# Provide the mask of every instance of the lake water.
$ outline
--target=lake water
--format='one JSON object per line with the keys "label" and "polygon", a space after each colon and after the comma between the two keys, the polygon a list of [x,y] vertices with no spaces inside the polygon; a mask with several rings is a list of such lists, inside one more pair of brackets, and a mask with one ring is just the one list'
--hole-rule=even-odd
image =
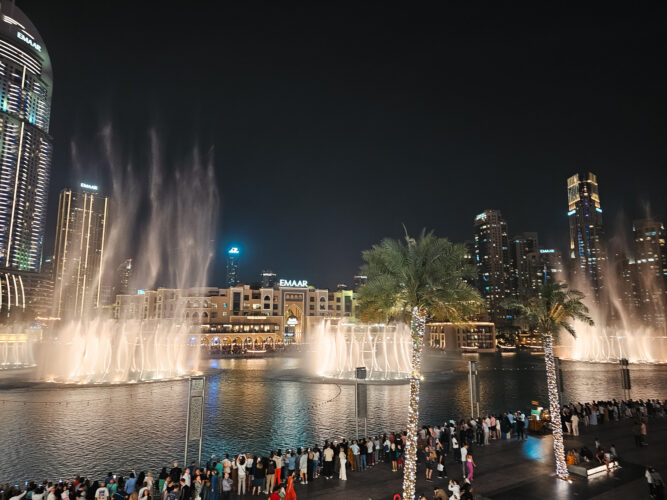
{"label": "lake water", "polygon": [[[109,471],[125,473],[130,469],[158,471],[173,460],[183,458],[188,385],[185,380],[118,386],[77,387],[22,383],[5,378],[0,393],[0,444],[0,483],[49,478],[55,480],[80,474],[101,479]],[[354,385],[313,379],[305,370],[302,357],[296,356],[260,359],[232,359],[211,361],[211,373],[207,381],[203,458],[216,454],[246,452],[263,454],[272,449],[311,446],[326,439],[354,435]],[[423,423],[441,423],[446,419],[463,417],[470,413],[467,371],[467,361],[476,359],[480,362],[481,412],[529,408],[531,399],[547,403],[543,357],[529,353],[462,355],[426,351],[424,363],[425,378],[420,399],[420,413]],[[563,362],[565,401],[623,398],[619,365],[575,362]],[[409,389],[405,384],[373,384],[368,387],[368,433],[404,429]],[[664,398],[667,394],[667,365],[632,365],[633,398]],[[193,446],[190,457],[197,456]]]}

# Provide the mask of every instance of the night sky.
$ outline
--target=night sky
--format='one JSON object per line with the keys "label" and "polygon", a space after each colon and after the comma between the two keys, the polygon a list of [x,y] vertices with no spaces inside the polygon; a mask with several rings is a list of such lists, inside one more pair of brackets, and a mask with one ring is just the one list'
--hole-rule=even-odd
{"label": "night sky", "polygon": [[[178,159],[194,146],[214,151],[221,201],[216,266],[209,283],[223,286],[225,249],[234,243],[242,248],[241,279],[254,282],[262,268],[270,268],[284,278],[305,279],[323,288],[350,280],[360,264],[360,252],[385,236],[400,237],[403,222],[412,233],[426,227],[455,241],[471,240],[473,216],[488,207],[502,210],[511,232],[538,231],[543,244],[565,249],[567,236],[566,177],[580,170],[597,173],[608,233],[627,231],[632,218],[665,214],[666,144],[665,2],[630,2],[617,11],[608,3],[587,10],[550,3],[512,9],[473,2],[437,9],[406,1],[391,7],[383,2],[310,2],[297,5],[284,2],[126,2],[17,0],[44,37],[55,70],[51,128],[56,150],[50,198],[50,227],[54,226],[58,190],[83,175],[94,182],[100,159],[99,129],[112,122],[121,156],[140,167],[145,160],[148,128],[157,128],[168,154]],[[72,144],[85,174],[73,174]]]}

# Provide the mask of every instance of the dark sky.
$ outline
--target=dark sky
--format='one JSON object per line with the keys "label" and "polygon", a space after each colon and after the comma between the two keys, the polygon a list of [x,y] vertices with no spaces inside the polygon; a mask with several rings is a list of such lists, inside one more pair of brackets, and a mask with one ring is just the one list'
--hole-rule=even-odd
{"label": "dark sky", "polygon": [[597,172],[608,231],[619,231],[618,219],[644,216],[647,205],[658,216],[665,215],[666,101],[664,2],[629,2],[617,10],[608,3],[585,9],[538,3],[514,10],[475,2],[436,8],[410,1],[390,6],[383,2],[310,2],[297,5],[284,2],[126,2],[17,0],[41,32],[53,60],[55,83],[51,128],[56,149],[50,204],[54,213],[58,191],[72,179],[71,143],[92,166],[96,161],[99,127],[111,120],[122,150],[140,166],[149,127],[157,127],[169,154],[178,157],[194,145],[213,150],[221,198],[216,265],[210,284],[223,285],[225,249],[232,243],[242,247],[241,278],[252,282],[264,266],[287,278],[304,279],[323,287],[350,280],[360,264],[360,252],[385,236],[401,236],[403,222],[413,233],[425,227],[459,242],[471,238],[473,215],[487,208],[501,209],[512,233],[537,230],[544,244],[565,247],[567,235],[565,178],[578,170]]}

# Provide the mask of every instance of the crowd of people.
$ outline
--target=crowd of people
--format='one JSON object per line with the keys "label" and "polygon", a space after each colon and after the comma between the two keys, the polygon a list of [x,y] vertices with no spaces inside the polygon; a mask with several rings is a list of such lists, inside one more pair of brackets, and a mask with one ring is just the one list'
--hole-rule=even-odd
{"label": "crowd of people", "polygon": [[[24,485],[5,485],[0,494],[1,500],[229,500],[232,495],[267,496],[271,500],[296,500],[300,484],[307,484],[317,479],[346,481],[349,473],[359,473],[383,464],[394,472],[402,471],[408,432],[402,431],[355,439],[326,440],[322,445],[283,450],[279,449],[263,454],[212,455],[205,464],[191,463],[182,469],[176,461],[171,468],[164,467],[159,473],[131,471],[126,477],[109,472],[103,479],[77,477],[70,481],[49,482],[29,482]],[[422,427],[418,432],[418,455],[419,473],[427,481],[439,480],[440,487],[434,487],[432,498],[457,500],[473,498],[473,487],[477,465],[473,457],[474,449],[490,445],[496,440],[527,439],[528,416],[521,410],[447,422],[441,425]],[[648,417],[665,417],[664,404],[659,401],[612,401],[573,403],[563,406],[561,416],[566,433],[577,436],[581,427],[597,426],[632,417],[639,427],[642,446],[646,441],[646,425]],[[607,464],[617,454],[615,448],[605,451],[596,440],[597,454],[568,450],[568,460],[595,460]]]}

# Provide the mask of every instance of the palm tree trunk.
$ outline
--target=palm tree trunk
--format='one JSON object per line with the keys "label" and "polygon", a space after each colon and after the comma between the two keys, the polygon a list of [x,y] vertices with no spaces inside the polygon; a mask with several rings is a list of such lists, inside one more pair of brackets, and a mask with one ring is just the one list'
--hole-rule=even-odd
{"label": "palm tree trunk", "polygon": [[417,459],[416,455],[417,445],[417,437],[419,413],[419,396],[421,372],[421,358],[424,334],[425,332],[425,315],[416,307],[412,310],[411,323],[412,351],[412,371],[410,379],[410,396],[408,412],[407,433],[406,445],[404,454],[405,458],[404,465],[403,494],[404,500],[412,500],[415,496]]}
{"label": "palm tree trunk", "polygon": [[544,349],[546,370],[550,412],[552,424],[554,444],[554,452],[556,464],[556,476],[562,479],[568,479],[569,474],[566,463],[564,448],[563,434],[558,391],[553,348],[553,338],[550,332],[546,332],[543,336]]}

